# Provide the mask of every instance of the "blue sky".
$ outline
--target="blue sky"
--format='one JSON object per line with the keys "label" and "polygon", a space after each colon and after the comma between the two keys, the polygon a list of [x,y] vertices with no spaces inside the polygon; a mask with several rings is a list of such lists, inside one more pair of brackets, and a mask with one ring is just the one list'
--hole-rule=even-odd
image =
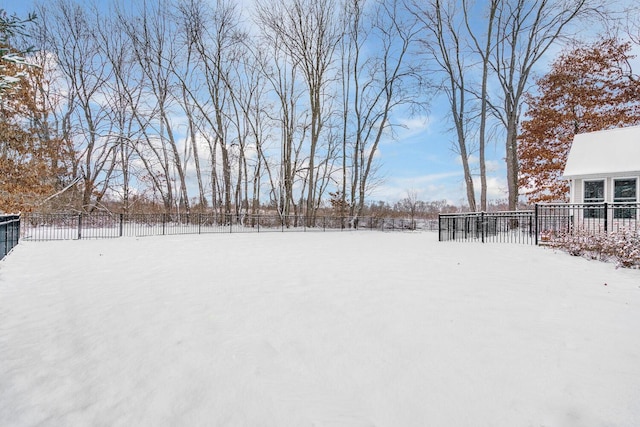
{"label": "blue sky", "polygon": [[[455,204],[466,204],[466,193],[460,157],[454,150],[455,136],[450,130],[451,124],[448,119],[449,108],[446,100],[439,95],[432,100],[429,115],[402,119],[408,129],[399,130],[396,140],[388,140],[380,146],[381,173],[386,180],[372,192],[371,199],[396,200],[406,197],[408,191],[415,192],[420,200],[447,200]],[[490,198],[495,199],[506,198],[506,188],[503,143],[501,139],[491,143],[486,150],[487,158],[489,193]],[[477,157],[472,156],[472,168],[478,168]]]}
{"label": "blue sky", "polygon": [[[450,130],[451,124],[448,119],[449,106],[447,100],[442,96],[433,97],[433,93],[424,93],[425,97],[432,97],[428,113],[420,116],[403,116],[396,114],[395,120],[406,126],[397,130],[395,139],[388,139],[381,144],[377,156],[380,164],[379,177],[383,179],[370,193],[369,200],[382,200],[394,202],[408,196],[408,192],[414,193],[422,200],[447,200],[451,203],[458,205],[466,204],[464,181],[459,155],[453,150],[455,143],[455,136]],[[504,163],[504,140],[499,136],[487,146],[488,190],[489,198],[495,200],[506,199],[506,169]],[[0,8],[24,16],[33,3],[30,1],[0,0]],[[477,169],[477,158],[472,157],[471,167]],[[544,63],[538,66],[538,75],[545,70]],[[553,59],[556,52],[549,52],[549,60]]]}

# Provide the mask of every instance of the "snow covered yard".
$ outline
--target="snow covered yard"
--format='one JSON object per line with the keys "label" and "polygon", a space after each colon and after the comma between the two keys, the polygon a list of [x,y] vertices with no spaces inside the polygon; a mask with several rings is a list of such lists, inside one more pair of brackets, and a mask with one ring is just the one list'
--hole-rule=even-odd
{"label": "snow covered yard", "polygon": [[327,232],[317,233],[228,234],[35,243],[23,242],[0,265],[0,426],[545,426],[640,426],[640,273],[531,246],[503,244],[438,243],[436,233]]}

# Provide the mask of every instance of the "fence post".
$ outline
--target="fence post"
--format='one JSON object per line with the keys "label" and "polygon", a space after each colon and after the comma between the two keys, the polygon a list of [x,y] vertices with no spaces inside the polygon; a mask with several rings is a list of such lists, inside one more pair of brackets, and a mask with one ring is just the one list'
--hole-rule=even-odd
{"label": "fence post", "polygon": [[4,223],[0,225],[0,232],[2,237],[2,241],[0,241],[0,243],[3,247],[2,248],[2,252],[0,255],[0,259],[3,259],[9,251],[9,241],[8,243],[9,237],[8,233],[10,225],[8,222],[5,225]]}
{"label": "fence post", "polygon": [[452,220],[452,225],[453,223],[452,230],[452,236],[451,236],[453,241],[457,240],[456,239],[456,225],[457,227],[456,221],[456,217],[453,217]]}
{"label": "fence post", "polygon": [[121,213],[119,215],[119,237],[122,237],[123,235],[124,216],[124,215],[125,214]]}
{"label": "fence post", "polygon": [[484,243],[485,243],[485,213],[483,210],[480,215],[480,219],[481,223],[480,222],[481,228],[481,242]]}
{"label": "fence post", "polygon": [[20,216],[19,214],[16,218],[12,228],[12,247],[18,246],[17,245],[19,241],[20,229]]}
{"label": "fence post", "polygon": [[464,219],[464,240],[468,240],[469,226],[469,216],[465,216]]}
{"label": "fence post", "polygon": [[80,240],[82,236],[82,214],[81,212],[78,216],[78,230],[77,237],[78,235],[78,240]]}
{"label": "fence post", "polygon": [[535,240],[535,244],[537,247],[539,243],[538,238],[539,233],[538,226],[538,220],[539,210],[538,212],[539,206],[537,202],[534,206],[534,230],[535,235],[534,242]]}
{"label": "fence post", "polygon": [[167,214],[163,213],[161,218],[162,220],[162,235],[165,235],[165,231],[166,215]]}
{"label": "fence post", "polygon": [[605,234],[608,234],[608,203],[606,202],[604,202],[604,230]]}

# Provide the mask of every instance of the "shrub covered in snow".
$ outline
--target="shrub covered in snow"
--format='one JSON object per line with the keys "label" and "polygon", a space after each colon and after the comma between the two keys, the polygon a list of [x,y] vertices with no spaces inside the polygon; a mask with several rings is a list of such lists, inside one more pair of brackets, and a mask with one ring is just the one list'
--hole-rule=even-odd
{"label": "shrub covered in snow", "polygon": [[555,236],[552,240],[552,245],[561,249],[574,256],[583,256],[592,259],[596,259],[604,261],[614,261],[617,267],[634,268],[640,268],[640,233],[636,230],[621,230],[607,234],[603,233],[594,233],[593,231],[580,230]]}

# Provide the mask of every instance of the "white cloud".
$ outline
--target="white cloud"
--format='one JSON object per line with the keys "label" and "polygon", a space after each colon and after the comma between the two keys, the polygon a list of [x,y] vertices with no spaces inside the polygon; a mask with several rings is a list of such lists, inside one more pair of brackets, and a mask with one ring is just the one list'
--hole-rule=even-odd
{"label": "white cloud", "polygon": [[[501,178],[493,176],[487,176],[487,195],[488,199],[503,199],[507,197],[507,184],[503,177]],[[473,177],[474,186],[479,200],[480,184],[480,177]]]}
{"label": "white cloud", "polygon": [[504,163],[497,160],[486,160],[485,165],[486,163],[486,168],[488,173],[496,172],[500,169],[503,164]]}
{"label": "white cloud", "polygon": [[418,199],[426,201],[439,200],[447,199],[452,203],[459,203],[455,198],[458,191],[455,187],[461,176],[461,172],[454,171],[440,173],[430,174],[399,178],[390,178],[386,180],[372,191],[369,200],[385,200],[391,203],[398,201],[406,197],[409,191],[416,192]]}
{"label": "white cloud", "polygon": [[406,178],[398,178],[393,180],[399,184],[403,184],[407,188],[412,188],[420,186],[453,178],[462,176],[462,171],[451,171],[449,172],[438,173],[432,174],[420,175],[412,177]]}
{"label": "white cloud", "polygon": [[[468,162],[470,166],[477,164],[479,164],[479,158],[476,156],[472,154],[468,156]],[[461,155],[457,155],[455,160],[457,165],[462,165],[462,159]]]}
{"label": "white cloud", "polygon": [[401,136],[402,138],[406,138],[424,132],[429,132],[432,121],[431,116],[427,116],[423,115],[423,116],[408,117],[399,119],[399,123],[404,130]]}
{"label": "white cloud", "polygon": [[[408,191],[415,192],[419,200],[427,201],[444,200],[451,204],[458,205],[467,205],[466,190],[462,170],[400,178],[390,178],[386,180],[372,191],[369,200],[385,200],[391,203],[401,200],[407,196]],[[487,176],[487,195],[489,200],[501,200],[507,197],[507,186],[504,178],[496,176]],[[477,175],[473,177],[476,196],[478,203],[480,196],[480,179]]]}

